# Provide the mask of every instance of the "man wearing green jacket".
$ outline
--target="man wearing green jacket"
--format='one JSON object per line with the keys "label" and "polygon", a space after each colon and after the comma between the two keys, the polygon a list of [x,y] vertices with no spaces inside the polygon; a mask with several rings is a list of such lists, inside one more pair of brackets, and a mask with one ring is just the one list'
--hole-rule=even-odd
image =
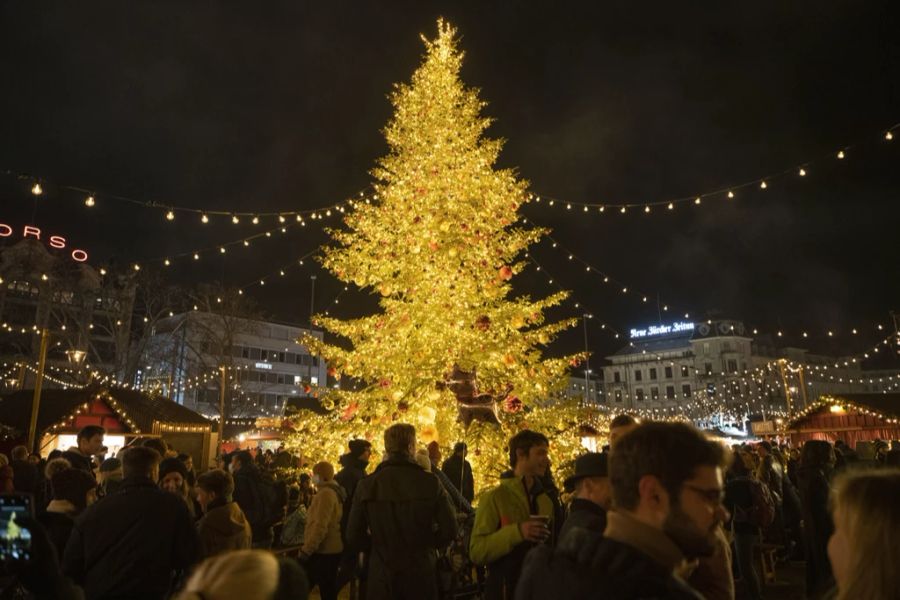
{"label": "man wearing green jacket", "polygon": [[543,492],[539,479],[549,468],[548,439],[542,434],[524,429],[511,438],[509,445],[509,458],[513,473],[512,477],[502,479],[497,487],[484,494],[478,505],[470,543],[470,558],[474,563],[487,566],[487,578],[485,584],[485,600],[503,600],[512,598],[525,556],[534,545],[548,540],[550,536],[550,522],[553,512],[552,500]]}

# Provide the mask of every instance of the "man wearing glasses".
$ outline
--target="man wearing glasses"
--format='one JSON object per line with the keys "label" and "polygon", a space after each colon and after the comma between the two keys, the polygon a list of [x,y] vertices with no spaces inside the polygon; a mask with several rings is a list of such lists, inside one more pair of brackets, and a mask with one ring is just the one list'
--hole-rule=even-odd
{"label": "man wearing glasses", "polygon": [[604,533],[574,528],[556,549],[538,547],[529,554],[517,589],[517,600],[552,597],[563,599],[616,598],[703,598],[679,576],[689,561],[712,554],[715,549],[717,530],[728,516],[722,504],[723,480],[726,453],[721,445],[708,439],[698,430],[687,424],[650,422],[638,426],[613,447],[609,460],[613,507]]}

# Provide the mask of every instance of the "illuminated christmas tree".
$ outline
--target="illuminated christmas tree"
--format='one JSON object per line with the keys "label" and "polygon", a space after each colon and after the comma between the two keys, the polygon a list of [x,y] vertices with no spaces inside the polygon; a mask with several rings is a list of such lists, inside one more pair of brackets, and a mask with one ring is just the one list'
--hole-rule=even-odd
{"label": "illuminated christmas tree", "polygon": [[350,343],[332,346],[310,338],[303,341],[327,360],[333,377],[350,377],[358,389],[327,390],[321,402],[335,411],[329,417],[297,419],[300,430],[291,443],[308,454],[334,459],[352,436],[378,439],[386,426],[399,420],[416,424],[421,442],[437,440],[445,447],[460,439],[469,439],[474,466],[502,461],[506,439],[521,426],[567,432],[575,440],[583,420],[573,406],[533,410],[563,383],[566,370],[583,357],[544,358],[542,350],[558,332],[575,324],[575,319],[546,324],[542,312],[566,298],[565,291],[540,300],[513,295],[510,280],[527,264],[522,260],[529,245],[538,240],[545,231],[527,227],[517,211],[528,200],[527,183],[518,179],[512,170],[493,168],[503,142],[482,137],[491,121],[480,114],[484,106],[474,90],[464,88],[459,76],[462,54],[456,47],[455,29],[439,20],[437,39],[427,40],[424,60],[408,85],[398,85],[391,97],[396,112],[384,131],[391,151],[374,168],[374,192],[370,202],[358,202],[345,219],[345,229],[329,231],[336,243],[324,250],[323,265],[342,281],[378,294],[379,312],[349,321],[319,316],[317,323]]}

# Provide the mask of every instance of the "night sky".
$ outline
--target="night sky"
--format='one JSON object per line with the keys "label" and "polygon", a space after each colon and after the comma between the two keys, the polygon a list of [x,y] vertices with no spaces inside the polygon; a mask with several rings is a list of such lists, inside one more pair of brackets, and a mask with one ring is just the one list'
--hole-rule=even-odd
{"label": "night sky", "polygon": [[[691,196],[790,169],[812,159],[808,176],[775,178],[767,189],[651,213],[585,214],[542,203],[523,208],[530,221],[553,228],[553,235],[583,259],[655,300],[645,304],[606,285],[544,242],[534,248],[533,256],[594,315],[620,330],[658,321],[657,297],[678,312],[742,319],[752,328],[813,333],[804,346],[850,354],[878,340],[874,333],[829,344],[820,334],[889,323],[888,310],[900,308],[900,177],[900,128],[891,144],[883,134],[900,120],[900,8],[897,2],[750,3],[294,2],[5,2],[0,9],[0,170],[41,176],[47,192],[36,201],[29,193],[31,181],[0,175],[0,222],[51,229],[91,253],[94,264],[135,262],[228,241],[274,225],[271,219],[255,228],[246,219],[237,227],[221,216],[206,227],[185,214],[168,224],[163,209],[146,209],[104,198],[105,193],[196,208],[265,212],[319,207],[344,200],[369,185],[369,170],[387,148],[380,132],[392,113],[387,97],[393,83],[407,81],[423,56],[419,34],[435,35],[437,16],[447,17],[461,32],[466,84],[479,88],[494,122],[489,135],[507,140],[499,165],[516,167],[535,193],[573,202],[643,203]],[[176,281],[223,280],[229,285],[245,285],[327,241],[320,227],[309,227],[230,253],[172,267]],[[292,271],[283,281],[249,291],[272,318],[303,323],[309,311],[309,274],[318,274],[316,301],[323,308],[343,286],[321,270]],[[554,287],[532,272],[519,276],[519,290],[546,296]],[[366,294],[351,290],[332,314],[349,315],[365,310]],[[620,343],[593,326],[589,333],[591,349],[602,355]],[[68,184],[97,191],[94,209],[83,207],[84,196],[53,185]],[[584,343],[581,328],[564,335],[556,350],[577,348]],[[839,149],[852,144],[843,162],[833,157]],[[584,312],[570,305],[556,317]]]}

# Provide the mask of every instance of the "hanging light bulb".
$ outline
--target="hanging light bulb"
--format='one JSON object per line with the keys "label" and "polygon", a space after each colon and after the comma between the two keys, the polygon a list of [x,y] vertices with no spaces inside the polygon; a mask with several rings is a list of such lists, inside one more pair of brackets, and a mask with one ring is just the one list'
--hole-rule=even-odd
{"label": "hanging light bulb", "polygon": [[804,168],[800,168],[798,173],[800,177],[806,176],[807,173],[805,169]]}
{"label": "hanging light bulb", "polygon": [[199,260],[200,256],[198,253],[194,253],[193,256],[194,260]]}
{"label": "hanging light bulb", "polygon": [[843,150],[842,150],[837,153],[837,158],[839,159],[843,159],[845,158],[845,154]]}
{"label": "hanging light bulb", "polygon": [[620,210],[621,213],[624,214],[626,213],[626,207],[624,206],[622,206]]}
{"label": "hanging light bulb", "polygon": [[205,213],[201,215],[201,221],[203,224],[207,224],[209,222],[209,218],[208,217]]}
{"label": "hanging light bulb", "polygon": [[36,196],[38,196],[42,195],[43,191],[43,190],[39,182],[35,182],[32,188],[31,189],[31,193]]}
{"label": "hanging light bulb", "polygon": [[169,259],[165,259],[164,261],[164,265],[166,266],[170,266],[171,265],[171,261]]}
{"label": "hanging light bulb", "polygon": [[84,202],[85,206],[90,207],[91,207],[95,206],[95,199],[92,195],[88,195],[90,196],[87,196]]}
{"label": "hanging light bulb", "polygon": [[644,211],[646,213],[650,213],[651,211],[651,209],[649,205],[646,205]]}
{"label": "hanging light bulb", "polygon": [[168,210],[165,216],[166,220],[171,221],[175,220],[175,214],[172,210]]}
{"label": "hanging light bulb", "polygon": [[240,221],[239,217],[236,215],[232,215],[232,223],[234,224],[238,224]]}
{"label": "hanging light bulb", "polygon": [[729,199],[733,199],[735,196],[733,192],[733,191],[728,190],[727,196]]}
{"label": "hanging light bulb", "polygon": [[700,205],[701,203],[701,199],[700,197],[696,197],[694,201],[695,206],[696,205]]}
{"label": "hanging light bulb", "polygon": [[278,217],[278,221],[281,223],[285,223],[286,219],[283,215],[279,215]]}
{"label": "hanging light bulb", "polygon": [[764,189],[763,190],[767,189],[767,183],[764,181],[763,180],[760,184],[760,189]]}
{"label": "hanging light bulb", "polygon": [[667,207],[669,210],[673,210],[674,208],[674,204],[673,202],[669,202],[667,206]]}
{"label": "hanging light bulb", "polygon": [[885,139],[888,141],[890,141],[893,139],[893,135],[891,131],[887,131],[885,135]]}

